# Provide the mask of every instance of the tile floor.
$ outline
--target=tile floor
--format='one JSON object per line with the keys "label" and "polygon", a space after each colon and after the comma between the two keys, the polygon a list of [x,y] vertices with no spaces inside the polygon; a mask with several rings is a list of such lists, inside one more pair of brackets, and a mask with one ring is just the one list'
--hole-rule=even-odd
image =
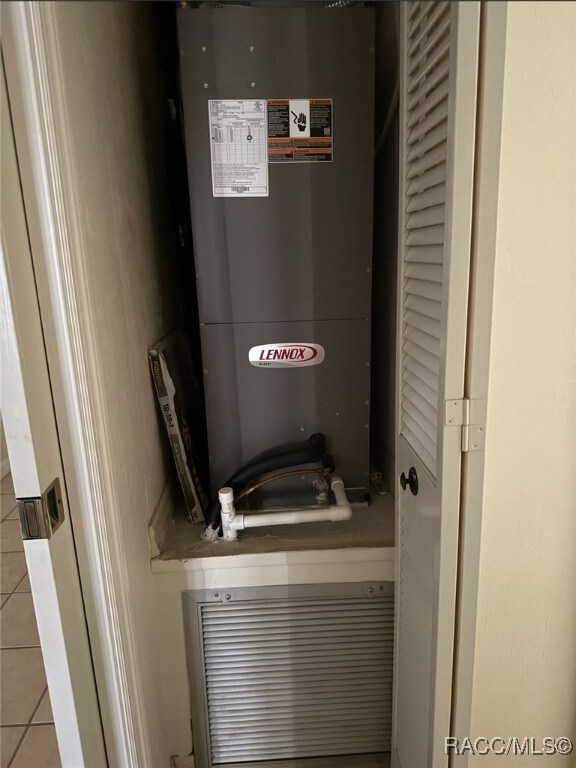
{"label": "tile floor", "polygon": [[11,477],[7,476],[1,481],[0,488],[0,722],[0,768],[61,768],[45,674],[22,543],[17,509]]}

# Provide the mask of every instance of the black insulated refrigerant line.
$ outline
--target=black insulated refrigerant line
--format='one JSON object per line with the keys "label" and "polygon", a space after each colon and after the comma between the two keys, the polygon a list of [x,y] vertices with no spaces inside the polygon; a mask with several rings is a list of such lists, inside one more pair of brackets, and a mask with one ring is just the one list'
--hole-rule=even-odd
{"label": "black insulated refrigerant line", "polygon": [[[325,454],[325,436],[321,433],[315,433],[309,438],[307,447],[278,452],[262,458],[251,461],[239,470],[226,481],[223,486],[232,488],[235,496],[245,487],[257,478],[265,474],[291,467],[321,462]],[[221,524],[220,503],[217,497],[212,500],[205,516],[206,522],[205,538],[212,539],[215,533],[220,531]]]}

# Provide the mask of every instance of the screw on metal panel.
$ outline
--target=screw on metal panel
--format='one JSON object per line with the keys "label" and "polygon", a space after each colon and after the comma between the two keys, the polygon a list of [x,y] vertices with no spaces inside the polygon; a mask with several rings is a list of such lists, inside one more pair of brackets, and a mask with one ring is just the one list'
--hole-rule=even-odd
{"label": "screw on metal panel", "polygon": [[384,590],[384,586],[382,585],[380,585],[379,590],[382,591]]}
{"label": "screw on metal panel", "polygon": [[255,82],[251,82],[250,85],[251,88],[255,88],[256,87],[256,83]]}
{"label": "screw on metal panel", "polygon": [[305,429],[302,425],[300,428],[301,433],[302,432],[306,431],[305,430]]}
{"label": "screw on metal panel", "polygon": [[203,54],[207,52],[207,50],[206,46],[202,46],[201,50]]}
{"label": "screw on metal panel", "polygon": [[226,602],[227,601],[228,602],[232,600],[232,598],[231,594],[226,594],[224,598]]}
{"label": "screw on metal panel", "polygon": [[206,374],[204,375],[208,374],[208,370],[207,369],[203,369],[203,374]]}
{"label": "screw on metal panel", "polygon": [[374,595],[374,589],[372,588],[368,588],[367,593],[369,597],[373,597]]}
{"label": "screw on metal panel", "polygon": [[337,411],[336,413],[335,411],[335,415],[339,417],[340,416],[340,412]]}
{"label": "screw on metal panel", "polygon": [[216,599],[219,598],[219,593],[215,593],[214,596]]}
{"label": "screw on metal panel", "polygon": [[365,424],[364,426],[367,430],[369,428],[369,424]]}
{"label": "screw on metal panel", "polygon": [[209,86],[209,85],[206,81],[203,85],[203,86],[206,90]]}
{"label": "screw on metal panel", "polygon": [[249,50],[251,53],[254,52],[255,48],[253,45],[250,45],[249,48]]}

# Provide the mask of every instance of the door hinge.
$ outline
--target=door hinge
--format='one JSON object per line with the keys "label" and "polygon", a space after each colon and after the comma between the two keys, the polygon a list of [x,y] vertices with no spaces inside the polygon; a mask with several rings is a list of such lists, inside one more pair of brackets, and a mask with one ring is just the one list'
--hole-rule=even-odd
{"label": "door hinge", "polygon": [[17,498],[23,540],[48,539],[61,524],[64,518],[64,512],[59,479],[57,478],[40,497]]}
{"label": "door hinge", "polygon": [[485,446],[486,420],[486,400],[461,398],[445,401],[445,426],[462,426],[462,433],[461,448],[462,452],[483,451]]}

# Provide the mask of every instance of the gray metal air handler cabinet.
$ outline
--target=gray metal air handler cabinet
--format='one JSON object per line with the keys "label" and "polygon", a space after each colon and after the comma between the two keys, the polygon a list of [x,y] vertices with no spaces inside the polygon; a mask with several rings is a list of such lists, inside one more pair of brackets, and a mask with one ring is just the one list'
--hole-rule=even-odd
{"label": "gray metal air handler cabinet", "polygon": [[[374,19],[373,10],[360,7],[337,9],[317,7],[201,7],[178,10],[181,79],[206,400],[212,493],[243,464],[271,448],[298,443],[316,431],[324,433],[337,470],[348,486],[367,486],[369,463],[370,337],[373,182]],[[257,355],[267,364],[280,344],[300,347],[320,345],[319,364],[300,365],[311,352],[292,352],[299,359],[284,368],[250,363],[250,349],[264,347]]]}

